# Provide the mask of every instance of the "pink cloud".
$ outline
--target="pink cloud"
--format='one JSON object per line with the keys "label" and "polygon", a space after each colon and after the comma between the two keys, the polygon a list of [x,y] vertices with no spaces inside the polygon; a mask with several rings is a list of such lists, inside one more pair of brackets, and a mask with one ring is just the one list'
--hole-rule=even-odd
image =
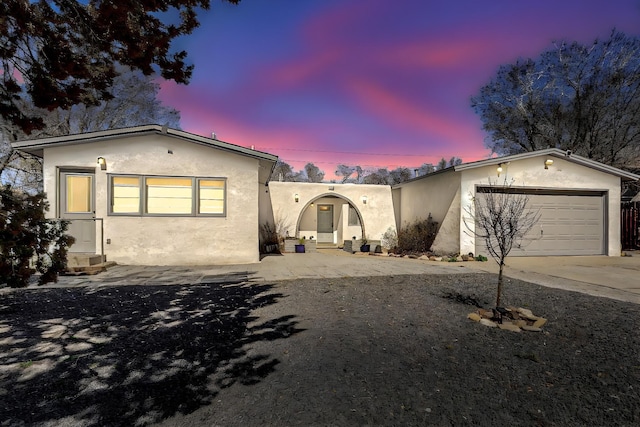
{"label": "pink cloud", "polygon": [[461,40],[459,41],[435,42],[431,41],[414,43],[403,46],[388,49],[380,58],[390,62],[395,66],[424,67],[430,68],[437,67],[454,67],[475,62],[486,55],[486,48],[490,42],[479,40],[470,41]]}
{"label": "pink cloud", "polygon": [[354,79],[349,82],[348,86],[362,107],[382,118],[403,127],[408,126],[426,135],[436,135],[448,140],[453,140],[462,142],[477,137],[476,132],[471,132],[461,123],[433,111],[428,111],[425,107],[412,104],[379,85],[372,82],[368,82],[363,79]]}

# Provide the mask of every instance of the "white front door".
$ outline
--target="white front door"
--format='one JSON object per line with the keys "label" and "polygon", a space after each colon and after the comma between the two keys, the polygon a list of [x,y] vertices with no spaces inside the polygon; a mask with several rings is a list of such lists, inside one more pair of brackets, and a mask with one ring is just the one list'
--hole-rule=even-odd
{"label": "white front door", "polygon": [[334,233],[333,210],[333,205],[320,205],[320,203],[317,207],[317,239],[318,243],[334,243]]}

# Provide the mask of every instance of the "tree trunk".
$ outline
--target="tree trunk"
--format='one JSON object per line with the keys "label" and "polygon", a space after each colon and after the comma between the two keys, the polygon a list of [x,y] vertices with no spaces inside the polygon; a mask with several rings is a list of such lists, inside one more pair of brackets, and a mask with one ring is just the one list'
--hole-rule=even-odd
{"label": "tree trunk", "polygon": [[504,262],[500,262],[499,266],[498,285],[496,303],[496,307],[499,307],[501,302],[501,297],[503,282],[503,272]]}

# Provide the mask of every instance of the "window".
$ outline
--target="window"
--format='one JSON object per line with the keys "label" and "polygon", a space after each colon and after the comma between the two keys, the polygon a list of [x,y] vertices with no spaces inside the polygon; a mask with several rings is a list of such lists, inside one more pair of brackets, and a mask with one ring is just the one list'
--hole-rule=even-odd
{"label": "window", "polygon": [[356,210],[353,206],[349,206],[348,223],[349,226],[360,226],[360,220],[358,214]]}
{"label": "window", "polygon": [[71,175],[66,175],[66,213],[88,213],[92,211],[91,202],[92,180],[91,176]]}
{"label": "window", "polygon": [[199,185],[198,190],[198,214],[217,214],[219,215],[224,214],[225,202],[225,181],[221,180],[199,179],[198,182]]}
{"label": "window", "polygon": [[193,181],[189,178],[157,178],[145,178],[146,204],[146,208],[145,212],[151,214],[192,214],[193,186]]}
{"label": "window", "polygon": [[110,191],[111,197],[110,214],[114,215],[185,216],[226,216],[226,178],[203,178],[148,176],[110,176]]}
{"label": "window", "polygon": [[140,177],[113,176],[112,179],[112,202],[111,209],[112,213],[123,213],[138,214],[140,211]]}

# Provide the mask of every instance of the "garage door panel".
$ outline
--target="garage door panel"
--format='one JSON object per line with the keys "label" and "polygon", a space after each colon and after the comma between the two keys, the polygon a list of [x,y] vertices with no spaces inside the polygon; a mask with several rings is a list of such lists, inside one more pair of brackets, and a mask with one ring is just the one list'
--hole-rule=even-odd
{"label": "garage door panel", "polygon": [[[602,195],[572,195],[564,194],[550,195],[529,194],[529,208],[540,213],[540,219],[523,240],[520,246],[512,250],[509,256],[579,255],[599,255],[604,253],[605,232],[604,199]],[[484,243],[477,240],[475,250],[479,253],[487,253]],[[477,195],[482,198],[483,193]]]}

